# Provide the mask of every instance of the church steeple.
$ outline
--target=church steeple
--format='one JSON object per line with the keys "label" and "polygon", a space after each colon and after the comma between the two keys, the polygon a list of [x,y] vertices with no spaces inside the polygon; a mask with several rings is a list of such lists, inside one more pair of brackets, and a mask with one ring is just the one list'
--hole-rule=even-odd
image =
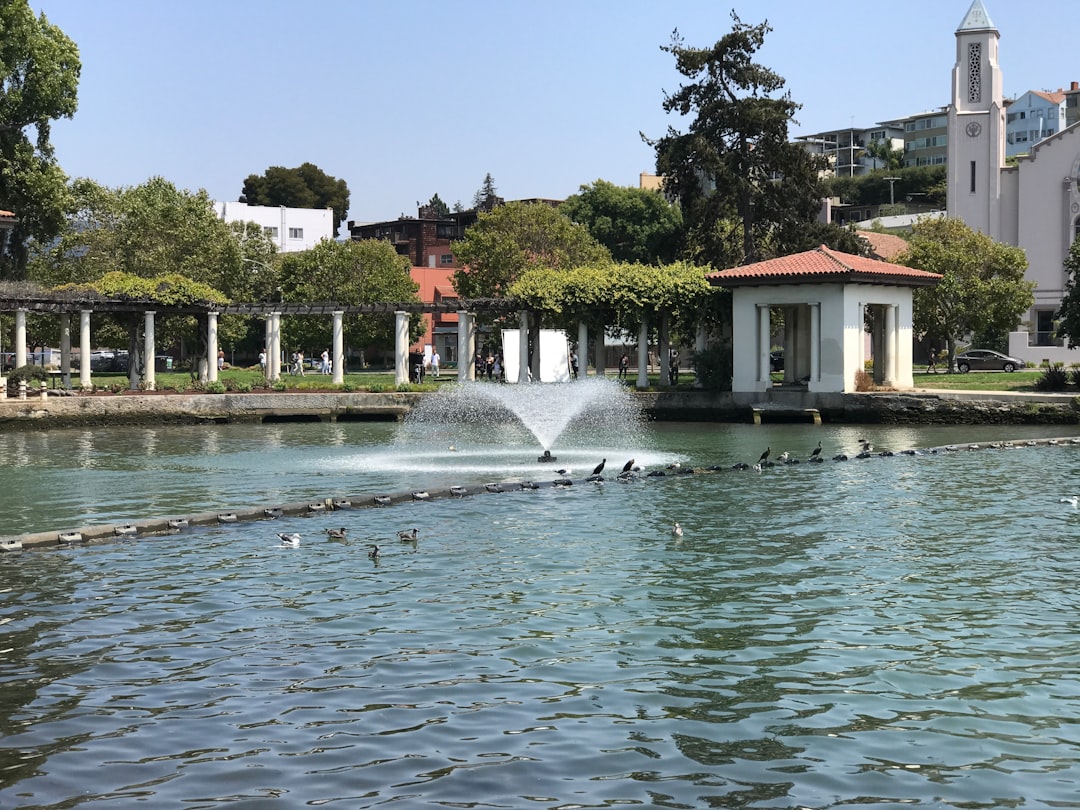
{"label": "church steeple", "polygon": [[953,69],[952,96],[948,114],[947,157],[947,206],[949,215],[963,219],[970,227],[997,238],[1000,228],[1001,169],[1004,165],[1005,118],[1002,76],[998,61],[999,32],[994,26],[981,0],[974,0],[956,32],[956,62]]}
{"label": "church steeple", "polygon": [[964,31],[984,31],[986,30],[997,31],[983,5],[982,0],[974,0],[963,20],[957,30],[957,34]]}

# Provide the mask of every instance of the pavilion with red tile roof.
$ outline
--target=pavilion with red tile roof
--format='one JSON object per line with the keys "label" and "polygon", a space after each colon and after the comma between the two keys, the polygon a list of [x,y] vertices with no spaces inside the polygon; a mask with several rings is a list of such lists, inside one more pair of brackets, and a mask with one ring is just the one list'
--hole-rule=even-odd
{"label": "pavilion with red tile roof", "polygon": [[[914,388],[912,372],[912,288],[937,285],[940,275],[882,261],[836,251],[824,246],[809,251],[707,274],[710,283],[733,290],[733,393],[760,393],[772,388],[770,357],[773,335],[770,313],[775,308],[783,311],[784,386],[811,392],[855,392],[855,374],[869,358],[874,360],[874,382],[895,389]],[[864,323],[872,324],[869,352],[864,337]]]}

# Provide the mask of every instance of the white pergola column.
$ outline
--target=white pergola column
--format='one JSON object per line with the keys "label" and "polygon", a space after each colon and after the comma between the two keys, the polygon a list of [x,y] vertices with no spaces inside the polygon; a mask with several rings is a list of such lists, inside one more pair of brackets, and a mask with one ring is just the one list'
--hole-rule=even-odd
{"label": "white pergola column", "polygon": [[218,380],[218,312],[208,312],[207,317],[208,323],[207,327],[208,365],[208,371],[207,376],[208,380],[212,382]]}
{"label": "white pergola column", "polygon": [[60,320],[61,375],[63,386],[66,390],[71,388],[71,374],[70,370],[71,362],[71,324],[70,313],[61,313]]}
{"label": "white pergola column", "polygon": [[669,313],[663,312],[660,318],[660,323],[658,347],[660,375],[659,386],[664,387],[671,385],[670,341],[669,336]]}
{"label": "white pergola column", "polygon": [[457,379],[459,383],[464,383],[475,377],[474,351],[470,346],[471,314],[464,310],[460,310],[456,313],[458,317],[457,330],[457,354],[458,360]]}
{"label": "white pergola column", "polygon": [[410,381],[410,370],[408,366],[409,326],[409,314],[404,311],[395,311],[395,383],[399,386]]}
{"label": "white pergola column", "polygon": [[155,311],[146,311],[144,315],[144,380],[146,390],[155,390],[156,384],[156,373],[155,362],[156,358],[155,335]]}
{"label": "white pergola column", "polygon": [[883,366],[883,381],[885,385],[892,385],[897,377],[897,307],[893,305],[886,305],[884,309],[885,329],[883,344],[884,361]]}
{"label": "white pergola column", "polygon": [[268,348],[268,376],[271,381],[280,381],[281,375],[281,312],[274,312],[269,314],[270,336],[270,344]]}
{"label": "white pergola column", "polygon": [[15,368],[21,368],[27,364],[26,338],[26,309],[17,309],[15,313]]}
{"label": "white pergola column", "polygon": [[588,357],[588,324],[584,321],[579,321],[578,330],[578,342],[577,351],[579,366],[579,376],[582,378],[587,377]]}
{"label": "white pergola column", "polygon": [[596,336],[594,350],[594,372],[595,376],[600,377],[606,376],[606,359],[605,330],[601,327]]}
{"label": "white pergola column", "polygon": [[770,342],[770,307],[766,305],[757,305],[758,329],[758,380],[766,383],[766,388],[771,387]]}
{"label": "white pergola column", "polygon": [[528,353],[529,323],[528,312],[523,310],[518,313],[519,327],[519,352],[518,383],[527,383],[529,379],[529,357]]}
{"label": "white pergola column", "polygon": [[264,331],[264,351],[266,358],[266,363],[264,371],[266,379],[270,380],[274,379],[273,372],[274,363],[273,358],[273,345],[272,332],[273,320],[272,315],[268,314],[265,316]]}
{"label": "white pergola column", "polygon": [[344,381],[344,358],[343,335],[343,319],[344,311],[339,311],[332,312],[332,360],[333,364],[332,373],[332,383],[341,385]]}
{"label": "white pergola column", "polygon": [[[708,334],[706,326],[700,323],[697,327],[695,337],[695,352],[698,357],[705,352],[707,348],[707,342]],[[695,381],[692,387],[699,389],[703,387],[702,381],[695,365]]]}
{"label": "white pergola column", "polygon": [[638,372],[637,375],[636,388],[641,389],[647,389],[649,385],[648,374],[648,323],[647,319],[643,313],[639,330],[637,356],[638,354],[637,365]]}
{"label": "white pergola column", "polygon": [[92,388],[91,373],[91,333],[90,326],[91,310],[80,310],[80,388],[87,389]]}
{"label": "white pergola column", "polygon": [[821,380],[821,303],[811,303],[810,308],[810,380],[811,386]]}

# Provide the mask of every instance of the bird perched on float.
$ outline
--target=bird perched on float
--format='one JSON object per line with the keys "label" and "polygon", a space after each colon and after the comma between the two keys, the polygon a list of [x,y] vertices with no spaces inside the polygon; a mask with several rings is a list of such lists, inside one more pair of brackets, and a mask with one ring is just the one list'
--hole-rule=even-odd
{"label": "bird perched on float", "polygon": [[816,448],[811,451],[810,458],[812,461],[820,457],[822,450],[822,445],[820,441],[819,441]]}
{"label": "bird perched on float", "polygon": [[632,458],[626,462],[623,467],[622,470],[623,473],[627,473],[632,471],[636,460]]}
{"label": "bird perched on float", "polygon": [[684,531],[680,524],[676,521],[673,526],[671,530],[672,536],[678,538],[683,537]]}
{"label": "bird perched on float", "polygon": [[292,548],[298,548],[300,544],[301,536],[299,533],[277,533],[277,537],[281,540],[281,547]]}
{"label": "bird perched on float", "polygon": [[409,530],[398,531],[398,538],[403,542],[414,542],[418,540],[418,528],[414,528]]}
{"label": "bird perched on float", "polygon": [[783,451],[777,458],[777,463],[787,463],[790,458],[790,453],[787,451]]}
{"label": "bird perched on float", "polygon": [[758,464],[763,465],[768,459],[771,453],[771,447],[767,447],[765,451],[761,455],[758,460]]}
{"label": "bird perched on float", "polygon": [[606,457],[593,469],[592,475],[600,475],[602,472],[606,464]]}
{"label": "bird perched on float", "polygon": [[329,528],[325,530],[330,539],[342,540],[346,539],[347,533],[347,527],[342,527],[340,528]]}

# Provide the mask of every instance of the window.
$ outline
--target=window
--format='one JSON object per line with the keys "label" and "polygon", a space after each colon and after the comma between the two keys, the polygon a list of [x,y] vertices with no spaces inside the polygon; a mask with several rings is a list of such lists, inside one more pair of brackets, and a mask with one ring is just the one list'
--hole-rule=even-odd
{"label": "window", "polygon": [[440,263],[443,265],[452,265],[454,262],[454,258],[452,254],[446,253],[448,254],[441,254],[440,259]]}
{"label": "window", "polygon": [[268,226],[263,228],[264,234],[273,239],[276,239],[278,236],[278,228],[275,226]]}
{"label": "window", "polygon": [[970,161],[970,193],[976,193],[976,161]]}
{"label": "window", "polygon": [[289,228],[289,239],[303,239],[303,228]]}

